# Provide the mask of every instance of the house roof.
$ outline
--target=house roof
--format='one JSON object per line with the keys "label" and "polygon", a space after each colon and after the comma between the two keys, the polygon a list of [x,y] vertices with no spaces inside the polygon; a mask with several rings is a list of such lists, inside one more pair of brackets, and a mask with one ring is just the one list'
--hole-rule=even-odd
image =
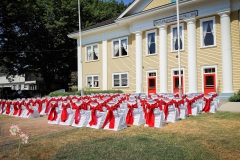
{"label": "house roof", "polygon": [[114,21],[118,18],[116,17],[109,19],[104,21],[91,26],[87,27],[81,30],[84,31],[89,30],[95,28],[96,28],[107,25],[114,23],[116,22]]}
{"label": "house roof", "polygon": [[[115,20],[118,18],[116,17],[109,19],[102,22],[96,24],[82,29],[82,31],[86,31],[92,29],[100,27],[111,24],[115,23]],[[80,31],[75,31],[69,34],[74,34],[79,32]]]}
{"label": "house roof", "polygon": [[[151,8],[147,10],[143,11],[142,10],[138,12],[134,13],[133,13],[130,15],[126,14],[132,9],[133,9],[134,6],[139,3],[143,3],[145,1],[139,0],[134,0],[131,4],[120,16],[109,19],[91,26],[87,27],[81,30],[83,31],[87,31],[93,29],[94,29],[105,26],[111,24],[118,23],[118,21],[119,21],[130,18],[130,17],[134,17],[139,15],[153,11],[157,9],[159,9],[175,5],[175,3],[170,3],[163,5]],[[189,1],[193,1],[191,0],[180,0],[180,3]],[[68,35],[74,34],[79,32],[80,31],[76,31],[71,33]]]}

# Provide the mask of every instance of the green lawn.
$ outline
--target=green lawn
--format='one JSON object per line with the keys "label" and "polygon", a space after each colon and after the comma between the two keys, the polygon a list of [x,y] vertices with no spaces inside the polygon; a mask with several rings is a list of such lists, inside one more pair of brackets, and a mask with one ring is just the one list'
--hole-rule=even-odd
{"label": "green lawn", "polygon": [[[196,117],[191,116],[184,120],[181,120],[175,123],[170,123],[160,129],[141,126],[131,126],[126,129],[117,132],[104,130],[97,130],[89,128],[74,128],[71,130],[45,136],[32,137],[29,144],[23,145],[19,159],[51,159],[55,160],[64,159],[79,159],[83,160],[114,159],[122,159],[126,160],[136,159],[140,160],[153,159],[175,159],[179,160],[186,159],[206,160],[223,159],[229,160],[240,159],[240,113],[218,112],[215,114],[209,114],[203,113]],[[14,159],[14,154],[10,155],[3,159]],[[14,153],[16,149],[11,152]]]}

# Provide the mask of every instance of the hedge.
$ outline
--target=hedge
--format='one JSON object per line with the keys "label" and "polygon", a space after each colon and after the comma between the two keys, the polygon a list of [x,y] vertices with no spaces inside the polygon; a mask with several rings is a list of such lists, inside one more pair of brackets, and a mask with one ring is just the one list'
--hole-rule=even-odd
{"label": "hedge", "polygon": [[50,93],[49,94],[48,96],[52,97],[63,96],[75,95],[75,92],[63,92],[58,90]]}
{"label": "hedge", "polygon": [[[92,90],[86,91],[85,89],[84,94],[84,95],[88,95],[102,93],[123,93],[123,91],[121,90]],[[76,92],[77,95],[81,95],[81,90],[80,90]]]}
{"label": "hedge", "polygon": [[229,97],[229,101],[232,102],[240,102],[240,89],[238,92],[233,95],[234,96]]}
{"label": "hedge", "polygon": [[[63,92],[58,90],[50,93],[49,94],[48,96],[53,97],[62,96],[77,95],[81,95],[81,90],[80,90],[76,92]],[[87,91],[84,91],[84,95],[88,95],[102,93],[123,93],[123,91],[121,90],[91,90]]]}

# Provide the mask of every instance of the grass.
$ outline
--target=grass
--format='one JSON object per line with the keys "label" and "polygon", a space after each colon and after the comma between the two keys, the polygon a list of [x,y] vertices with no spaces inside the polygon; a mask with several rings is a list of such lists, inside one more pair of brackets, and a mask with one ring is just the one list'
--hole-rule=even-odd
{"label": "grass", "polygon": [[7,115],[0,114],[0,119],[7,118],[11,118],[11,116]]}
{"label": "grass", "polygon": [[[170,123],[160,129],[141,126],[131,126],[126,129],[117,132],[104,130],[97,130],[89,128],[74,128],[70,130],[48,135],[32,137],[29,144],[23,145],[19,159],[49,159],[53,160],[64,159],[81,159],[85,160],[104,159],[140,159],[154,159],[187,159],[191,160],[194,159],[201,160],[209,159],[213,160],[218,159],[240,159],[240,137],[240,113],[218,112],[215,114],[201,114],[198,116],[191,116],[184,120],[181,120],[175,123]],[[6,156],[4,159],[16,159],[15,154]],[[12,150],[13,154],[17,150]]]}

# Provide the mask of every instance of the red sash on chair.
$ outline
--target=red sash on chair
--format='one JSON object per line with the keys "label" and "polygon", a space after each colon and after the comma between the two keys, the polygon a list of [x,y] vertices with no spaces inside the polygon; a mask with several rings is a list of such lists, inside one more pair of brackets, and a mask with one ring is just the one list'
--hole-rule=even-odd
{"label": "red sash on chair", "polygon": [[164,102],[163,100],[164,105],[165,104],[164,108],[165,120],[167,119],[168,115],[168,107],[169,105],[173,105],[173,101],[171,100],[168,102]]}
{"label": "red sash on chair", "polygon": [[82,103],[84,108],[82,109],[87,110],[88,110],[88,106],[90,103],[90,101],[87,102],[83,100]]}
{"label": "red sash on chair", "polygon": [[162,111],[163,100],[162,99],[158,99],[154,101],[158,102],[157,103],[158,108]]}
{"label": "red sash on chair", "polygon": [[96,106],[90,106],[91,112],[91,121],[89,123],[90,126],[95,125],[97,125],[97,119],[96,112],[97,110],[102,111],[102,109],[100,105],[99,104]]}
{"label": "red sash on chair", "polygon": [[212,96],[212,98],[214,98],[218,96],[217,92],[216,94],[215,92]]}
{"label": "red sash on chair", "polygon": [[146,105],[146,100],[144,99],[140,99],[141,105],[143,109],[144,114],[144,118],[147,119],[146,116],[147,116]]}
{"label": "red sash on chair", "polygon": [[8,101],[7,104],[6,110],[6,114],[10,114],[10,110],[12,102],[10,101]]}
{"label": "red sash on chair", "polygon": [[34,113],[34,109],[33,111],[29,106],[31,102],[30,101],[27,103],[25,103],[25,106],[28,111],[27,116],[31,113],[32,115]]}
{"label": "red sash on chair", "polygon": [[38,101],[37,99],[35,103],[38,103],[38,113],[40,114],[42,111],[42,106],[44,102],[45,104],[46,100],[44,99],[42,100],[38,99]]}
{"label": "red sash on chair", "polygon": [[4,108],[6,103],[6,101],[2,101],[1,105],[2,103],[2,114],[4,112]]}
{"label": "red sash on chair", "polygon": [[24,100],[20,102],[18,106],[19,106],[18,116],[21,116],[22,112],[22,106],[23,104],[24,106],[25,102]]}
{"label": "red sash on chair", "polygon": [[48,112],[50,107],[52,107],[50,105],[52,100],[45,99],[46,107],[45,106],[45,111],[46,115],[48,113],[50,112]]}
{"label": "red sash on chair", "polygon": [[79,117],[81,116],[80,111],[82,109],[84,109],[84,105],[82,104],[78,106],[75,104],[76,109],[74,117],[75,123],[75,124],[79,124],[80,118]]}
{"label": "red sash on chair", "polygon": [[101,103],[98,103],[97,110],[99,110],[100,112],[104,112],[103,111],[102,107],[107,105],[105,103],[105,102]]}
{"label": "red sash on chair", "polygon": [[109,128],[112,129],[114,128],[115,124],[115,118],[113,112],[113,110],[115,110],[119,107],[116,105],[112,106],[112,107],[107,104],[106,106],[108,110],[108,112],[105,120],[103,124],[102,128],[104,128],[108,122],[109,121],[110,121]]}
{"label": "red sash on chair", "polygon": [[195,101],[195,98],[190,99],[186,98],[186,102],[188,102],[187,108],[188,110],[188,114],[191,115],[192,113],[192,106],[191,108],[192,103],[196,102]]}
{"label": "red sash on chair", "polygon": [[48,120],[53,121],[55,121],[57,118],[57,113],[56,109],[58,106],[58,104],[56,103],[52,104],[54,103],[49,104],[51,105],[50,108],[51,106],[50,114],[49,112]]}
{"label": "red sash on chair", "polygon": [[18,107],[19,109],[19,101],[16,101],[13,103],[14,111],[13,115],[17,115],[17,114],[19,110]]}
{"label": "red sash on chair", "polygon": [[136,108],[138,108],[137,103],[135,104],[130,105],[132,104],[128,104],[128,108],[129,108],[126,119],[126,124],[128,124],[132,125],[134,121],[133,113],[133,109]]}
{"label": "red sash on chair", "polygon": [[147,123],[149,127],[154,127],[155,120],[154,109],[158,107],[157,104],[157,103],[152,104],[148,104],[147,102],[146,107],[148,110],[147,114],[146,115],[146,125]]}
{"label": "red sash on chair", "polygon": [[184,106],[184,102],[182,98],[181,100],[177,101],[178,100],[173,100],[174,105],[175,103],[175,108],[179,109],[178,110],[178,115],[180,115],[180,105],[183,104]]}
{"label": "red sash on chair", "polygon": [[209,99],[205,97],[204,96],[204,100],[206,103],[202,111],[208,113],[210,110],[211,101],[213,100],[213,97],[209,98]]}
{"label": "red sash on chair", "polygon": [[70,108],[70,104],[68,103],[66,104],[62,103],[62,110],[61,117],[61,121],[64,122],[68,119],[68,116],[67,109]]}

